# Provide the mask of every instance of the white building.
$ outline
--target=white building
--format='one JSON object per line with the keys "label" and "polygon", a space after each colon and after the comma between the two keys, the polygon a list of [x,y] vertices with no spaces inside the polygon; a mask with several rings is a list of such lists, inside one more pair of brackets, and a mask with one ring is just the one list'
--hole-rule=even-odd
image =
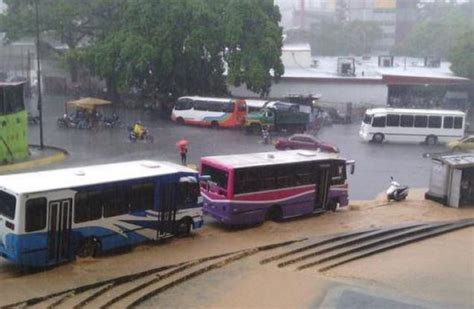
{"label": "white building", "polygon": [[[275,98],[282,98],[295,95],[321,97],[321,102],[332,103],[349,103],[379,106],[387,105],[390,93],[403,92],[405,87],[409,87],[433,85],[462,85],[470,83],[469,79],[455,76],[450,70],[448,62],[441,62],[439,67],[426,67],[424,59],[419,59],[399,57],[373,57],[363,59],[359,57],[318,57],[309,59],[310,51],[302,45],[284,46],[282,53],[282,60],[286,71],[278,83],[273,83],[268,97]],[[243,84],[239,87],[228,86],[232,95],[247,98],[258,97],[258,94],[249,91]]]}

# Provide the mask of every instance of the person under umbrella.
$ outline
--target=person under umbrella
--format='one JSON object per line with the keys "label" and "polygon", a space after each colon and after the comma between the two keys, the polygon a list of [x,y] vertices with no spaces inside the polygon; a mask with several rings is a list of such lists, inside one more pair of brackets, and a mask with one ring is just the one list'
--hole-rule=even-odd
{"label": "person under umbrella", "polygon": [[188,143],[188,141],[183,139],[176,143],[176,147],[177,146],[180,153],[181,161],[181,162],[183,165],[187,165],[186,161],[187,161]]}

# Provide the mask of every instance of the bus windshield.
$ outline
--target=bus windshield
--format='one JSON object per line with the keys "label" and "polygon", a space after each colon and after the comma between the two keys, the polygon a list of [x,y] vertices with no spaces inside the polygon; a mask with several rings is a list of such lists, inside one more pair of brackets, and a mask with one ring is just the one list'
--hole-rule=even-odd
{"label": "bus windshield", "polygon": [[219,188],[224,190],[227,191],[228,181],[228,172],[223,170],[212,167],[207,165],[203,165],[202,168],[201,174],[204,175],[210,176],[211,179],[210,182],[216,184]]}
{"label": "bus windshield", "polygon": [[365,114],[363,121],[363,123],[367,124],[371,124],[372,118],[374,116],[367,114]]}

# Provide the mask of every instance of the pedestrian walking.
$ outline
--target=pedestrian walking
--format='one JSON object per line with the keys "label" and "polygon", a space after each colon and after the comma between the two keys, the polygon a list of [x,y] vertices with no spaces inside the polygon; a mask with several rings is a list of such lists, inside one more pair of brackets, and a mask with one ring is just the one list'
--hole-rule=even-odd
{"label": "pedestrian walking", "polygon": [[183,140],[178,141],[176,144],[180,153],[181,161],[182,164],[186,166],[187,164],[187,159],[188,145],[188,141],[183,139]]}

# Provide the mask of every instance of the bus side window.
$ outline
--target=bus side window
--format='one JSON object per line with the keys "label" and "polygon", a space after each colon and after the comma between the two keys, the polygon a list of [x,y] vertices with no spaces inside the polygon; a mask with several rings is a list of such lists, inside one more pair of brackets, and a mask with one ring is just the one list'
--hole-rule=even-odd
{"label": "bus side window", "polygon": [[426,116],[420,115],[416,115],[415,118],[414,126],[417,128],[426,128],[427,126],[428,121],[428,117]]}
{"label": "bus side window", "polygon": [[387,115],[387,126],[390,127],[398,127],[399,125],[400,119],[400,115],[395,115],[391,114],[393,115]]}
{"label": "bus side window", "polygon": [[454,128],[457,129],[461,129],[463,126],[463,118],[461,117],[455,117],[454,120]]}
{"label": "bus side window", "polygon": [[78,223],[100,219],[102,216],[101,193],[97,192],[78,192],[75,197],[74,216],[74,222]]}
{"label": "bus side window", "polygon": [[443,128],[448,129],[452,129],[453,127],[453,117],[451,116],[446,116],[444,117]]}
{"label": "bus side window", "polygon": [[384,116],[380,117],[374,117],[372,126],[375,127],[385,127],[386,117]]}
{"label": "bus side window", "polygon": [[142,211],[148,209],[153,209],[154,204],[155,186],[151,182],[146,184],[142,184],[133,186],[131,191],[130,198],[130,211],[133,212],[138,211]]}
{"label": "bus side window", "polygon": [[428,127],[431,128],[441,128],[441,124],[442,120],[441,116],[429,116],[428,123]]}
{"label": "bus side window", "polygon": [[175,110],[188,110],[192,109],[193,105],[193,101],[190,99],[181,99],[177,101],[175,108]]}
{"label": "bus side window", "polygon": [[194,104],[194,110],[203,111],[207,111],[208,109],[208,102],[206,101],[195,101]]}
{"label": "bus side window", "polygon": [[25,229],[25,232],[32,232],[42,230],[46,228],[47,208],[47,202],[46,198],[36,198],[34,199],[29,199],[26,203]]}
{"label": "bus side window", "polygon": [[129,209],[129,203],[127,197],[128,196],[126,188],[120,187],[116,187],[106,190],[102,194],[102,202],[104,218],[121,215],[128,213]]}
{"label": "bus side window", "polygon": [[401,115],[401,127],[413,127],[414,120],[414,116],[412,115]]}

